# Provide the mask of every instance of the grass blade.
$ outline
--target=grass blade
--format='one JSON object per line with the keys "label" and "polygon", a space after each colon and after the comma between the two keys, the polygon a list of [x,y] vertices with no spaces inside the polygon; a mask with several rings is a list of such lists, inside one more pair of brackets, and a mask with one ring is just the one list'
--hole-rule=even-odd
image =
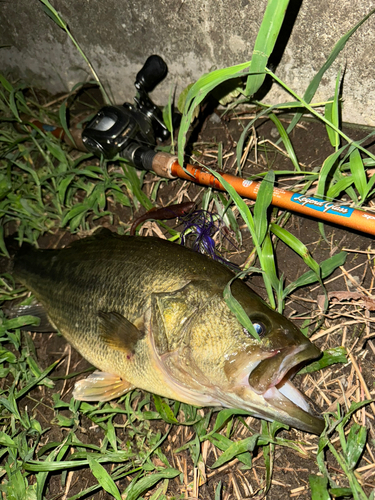
{"label": "grass blade", "polygon": [[245,273],[241,273],[237,275],[228,282],[224,289],[223,294],[224,299],[229,308],[236,317],[241,324],[256,340],[260,341],[260,338],[253,325],[249,317],[246,313],[241,305],[233,295],[232,295],[230,287],[232,283],[235,279],[239,278],[239,276]]}
{"label": "grass blade", "polygon": [[192,85],[187,94],[184,107],[184,111],[181,122],[178,137],[178,161],[182,166],[187,133],[197,107],[213,89],[222,83],[235,78],[246,76],[249,71],[250,61],[241,64],[222,69],[216,70],[206,75],[203,75],[197,82]]}
{"label": "grass blade", "polygon": [[48,16],[62,29],[64,30],[71,40],[85,61],[93,75],[100,88],[104,100],[106,104],[111,104],[111,100],[108,95],[97,74],[94,68],[78,43],[73,36],[67,24],[60,15],[50,3],[48,0],[40,0],[44,5],[43,9]]}
{"label": "grass blade", "polygon": [[271,222],[270,228],[273,233],[293,250],[297,253],[312,270],[316,275],[320,282],[320,267],[318,263],[313,259],[308,249],[300,240],[290,233],[285,229]]}
{"label": "grass blade", "polygon": [[[134,195],[136,201],[139,201],[143,207],[149,210],[153,208],[153,204],[142,190],[142,177],[140,178],[137,174],[137,172],[135,168],[129,165],[124,161],[122,161],[122,168],[125,174],[127,180],[130,185],[131,189],[128,190]],[[121,161],[121,158],[118,159]]]}
{"label": "grass blade", "polygon": [[358,149],[354,149],[350,155],[349,166],[350,164],[350,170],[352,174],[355,186],[361,197],[363,201],[366,196],[368,188],[367,183],[365,170],[361,156]]}
{"label": "grass blade", "polygon": [[326,195],[327,199],[332,200],[333,200],[338,197],[341,192],[345,191],[352,185],[354,181],[353,177],[349,176],[342,176],[336,183],[329,187],[329,188]]}
{"label": "grass blade", "polygon": [[263,83],[265,78],[264,72],[269,58],[273,50],[283,23],[289,0],[269,0],[267,4],[263,19],[256,38],[250,68],[252,75],[248,76],[246,84],[245,95],[250,97],[257,92]]}
{"label": "grass blade", "polygon": [[345,458],[348,466],[350,470],[354,470],[355,467],[363,452],[364,448],[366,444],[367,434],[367,428],[356,423],[354,423],[350,429],[349,433],[347,437],[347,444],[345,454]]}
{"label": "grass blade", "polygon": [[121,496],[119,491],[111,477],[101,464],[88,454],[87,457],[90,468],[93,474],[98,481],[100,485],[105,491],[111,495],[117,500],[121,500]]}
{"label": "grass blade", "polygon": [[274,251],[271,238],[269,234],[267,234],[263,242],[262,248],[263,270],[269,278],[274,289],[276,290],[278,289],[280,280],[278,279],[276,267],[275,262],[275,258]]}
{"label": "grass blade", "polygon": [[327,158],[324,162],[320,172],[318,183],[316,191],[316,197],[324,198],[326,191],[326,185],[330,174],[333,168],[337,167],[337,163],[340,155],[345,150],[347,146],[345,145],[339,149],[334,153]]}
{"label": "grass blade", "polygon": [[[339,102],[340,94],[340,71],[336,78],[335,93],[332,101],[328,102],[325,107],[325,117],[338,129],[340,125],[340,100]],[[340,138],[339,134],[328,125],[326,123],[326,130],[332,146],[337,150],[340,144]]]}
{"label": "grass blade", "polygon": [[331,498],[328,492],[328,481],[325,476],[311,475],[309,477],[309,481],[311,492],[311,500],[330,500]]}
{"label": "grass blade", "polygon": [[269,113],[269,117],[276,127],[278,131],[283,142],[289,157],[293,164],[297,172],[301,172],[301,171],[295,152],[288,135],[279,119],[274,113]]}
{"label": "grass blade", "polygon": [[76,144],[75,143],[74,139],[69,129],[67,121],[67,104],[68,98],[62,102],[62,103],[59,109],[59,116],[60,122],[63,128],[64,132],[69,138],[72,144]]}
{"label": "grass blade", "polygon": [[341,346],[329,349],[323,352],[323,356],[317,361],[311,363],[299,371],[299,374],[311,373],[322,369],[337,363],[347,363],[347,352],[345,347]]}
{"label": "grass blade", "polygon": [[[325,72],[327,71],[336,59],[339,54],[345,46],[348,40],[367,19],[375,13],[375,9],[373,9],[352,28],[344,35],[340,39],[335,45],[330,54],[322,66],[314,77],[311,81],[303,97],[304,100],[308,103],[310,103],[318,88]],[[298,112],[293,118],[287,130],[288,135],[291,132],[300,120],[303,114],[302,112]]]}
{"label": "grass blade", "polygon": [[136,500],[147,491],[157,484],[160,480],[165,479],[172,479],[180,475],[180,471],[172,468],[168,468],[160,472],[157,472],[151,475],[144,477],[140,479],[136,482],[132,482],[129,489],[127,487],[126,496],[126,500]]}
{"label": "grass blade", "polygon": [[221,466],[231,460],[237,456],[247,452],[252,452],[257,444],[258,440],[260,436],[259,434],[255,434],[251,436],[240,441],[233,442],[224,452],[214,463],[210,468],[217,468]]}
{"label": "grass blade", "polygon": [[[320,264],[321,274],[321,278],[324,279],[330,275],[334,270],[340,266],[344,265],[347,256],[346,252],[342,251],[335,255],[324,261]],[[311,284],[318,281],[315,271],[308,271],[284,289],[283,297],[284,299],[291,293],[298,288],[304,286]]]}
{"label": "grass blade", "polygon": [[164,421],[170,424],[179,424],[179,423],[170,407],[168,405],[160,396],[154,394],[153,396],[156,409]]}
{"label": "grass blade", "polygon": [[275,178],[275,174],[271,169],[266,175],[260,185],[256,201],[254,208],[254,222],[255,232],[257,236],[258,245],[262,245],[268,229],[268,221],[267,212],[272,201],[273,194],[273,190]]}

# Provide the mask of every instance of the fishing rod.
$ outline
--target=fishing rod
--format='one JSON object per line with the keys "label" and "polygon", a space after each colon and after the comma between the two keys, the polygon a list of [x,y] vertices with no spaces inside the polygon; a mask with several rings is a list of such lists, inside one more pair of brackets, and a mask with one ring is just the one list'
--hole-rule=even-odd
{"label": "fishing rod", "polygon": [[[272,204],[281,209],[287,210],[346,227],[369,234],[375,235],[375,215],[365,211],[352,208],[352,207],[325,200],[312,196],[306,195],[275,187],[273,191]],[[160,176],[171,179],[180,178],[220,190],[227,191],[221,182],[211,173],[203,167],[188,164],[184,164],[184,168],[179,164],[176,156],[172,156],[165,153],[156,153],[152,161],[150,170],[152,170]],[[234,188],[238,194],[249,199],[256,200],[261,182],[247,180],[237,176],[215,170],[227,182]]]}
{"label": "fishing rod", "polygon": [[[166,63],[158,55],[151,55],[136,76],[135,86],[137,93],[133,104],[127,103],[117,106],[104,106],[88,124],[84,130],[72,129],[71,133],[74,139],[75,145],[62,128],[47,126],[36,120],[31,120],[36,127],[52,132],[57,137],[82,150],[91,152],[96,155],[111,159],[118,155],[124,158],[137,169],[152,171],[161,177],[171,179],[179,178],[224,191],[227,191],[218,178],[204,167],[188,164],[180,165],[176,156],[163,152],[154,151],[158,141],[166,140],[170,134],[164,123],[160,109],[153,103],[148,94],[163,80],[168,71]],[[276,187],[273,190],[272,205],[287,210],[369,234],[375,235],[375,214],[334,202]],[[219,175],[235,189],[238,194],[249,199],[256,200],[261,183],[216,170]],[[172,118],[175,126],[179,123],[179,116],[175,113]]]}

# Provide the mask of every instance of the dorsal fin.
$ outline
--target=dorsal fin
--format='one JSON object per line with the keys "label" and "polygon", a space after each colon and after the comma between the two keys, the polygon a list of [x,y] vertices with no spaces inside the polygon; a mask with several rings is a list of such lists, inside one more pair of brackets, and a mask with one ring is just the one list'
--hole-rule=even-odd
{"label": "dorsal fin", "polygon": [[102,241],[118,237],[118,234],[105,227],[100,227],[102,228],[97,229],[89,236],[79,239],[73,241],[69,244],[63,248],[78,248],[81,246],[86,246],[89,242]]}
{"label": "dorsal fin", "polygon": [[114,311],[107,312],[99,311],[98,315],[100,324],[101,336],[105,343],[114,349],[122,351],[133,355],[136,343],[144,337],[144,335],[134,324],[129,321],[122,315]]}

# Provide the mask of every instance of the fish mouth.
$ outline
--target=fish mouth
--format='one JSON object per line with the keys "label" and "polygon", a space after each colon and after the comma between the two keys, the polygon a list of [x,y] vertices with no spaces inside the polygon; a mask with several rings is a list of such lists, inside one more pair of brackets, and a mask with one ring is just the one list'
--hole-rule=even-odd
{"label": "fish mouth", "polygon": [[276,418],[292,426],[304,431],[315,434],[320,434],[324,429],[324,420],[317,414],[306,396],[299,391],[290,380],[301,367],[306,362],[316,358],[321,354],[318,348],[311,344],[304,344],[297,347],[289,347],[276,350],[268,357],[259,362],[256,367],[252,370],[248,377],[248,382],[251,390],[263,398]]}
{"label": "fish mouth", "polygon": [[312,359],[317,358],[321,354],[318,348],[312,344],[304,344],[297,347],[293,346],[274,350],[274,351],[267,353],[267,357],[259,362],[249,375],[248,380],[251,389],[258,394],[264,394],[270,388],[278,385],[288,375],[289,380],[297,370],[298,366]]}

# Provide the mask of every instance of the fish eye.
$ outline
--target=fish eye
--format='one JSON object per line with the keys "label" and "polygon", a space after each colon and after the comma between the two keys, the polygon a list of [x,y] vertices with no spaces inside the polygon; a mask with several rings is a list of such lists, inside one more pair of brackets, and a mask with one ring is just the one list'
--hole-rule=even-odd
{"label": "fish eye", "polygon": [[[263,322],[258,321],[254,321],[253,324],[255,330],[259,337],[263,337],[266,333],[266,327]],[[243,329],[243,330],[246,335],[250,337],[252,336],[246,328]]]}
{"label": "fish eye", "polygon": [[255,330],[260,337],[264,336],[266,333],[266,327],[262,322],[258,321],[256,322],[254,322],[253,325]]}

